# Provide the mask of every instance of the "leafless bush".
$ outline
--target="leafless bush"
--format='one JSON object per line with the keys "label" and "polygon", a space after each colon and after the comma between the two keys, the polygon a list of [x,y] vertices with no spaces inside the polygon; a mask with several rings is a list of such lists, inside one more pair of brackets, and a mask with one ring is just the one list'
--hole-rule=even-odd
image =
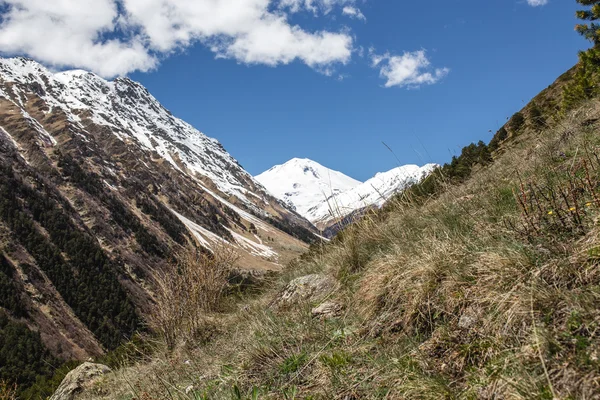
{"label": "leafless bush", "polygon": [[186,249],[177,256],[177,261],[164,270],[155,274],[154,278],[156,289],[156,305],[150,319],[150,325],[164,340],[169,348],[173,348],[179,340],[192,337],[199,331],[207,314],[218,310],[221,301],[229,286],[228,278],[239,257],[232,247],[223,245],[215,247],[213,254],[194,249]]}

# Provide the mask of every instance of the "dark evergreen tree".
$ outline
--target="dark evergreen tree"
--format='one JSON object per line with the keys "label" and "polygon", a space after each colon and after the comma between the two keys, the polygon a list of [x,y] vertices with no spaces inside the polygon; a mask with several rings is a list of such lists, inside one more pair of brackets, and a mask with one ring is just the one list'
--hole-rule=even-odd
{"label": "dark evergreen tree", "polygon": [[562,106],[563,110],[571,109],[582,101],[595,97],[600,93],[598,86],[598,74],[600,70],[600,25],[595,22],[600,18],[600,0],[575,0],[581,5],[590,7],[589,9],[576,11],[576,16],[581,19],[590,23],[577,24],[575,30],[584,37],[593,43],[593,47],[585,51],[579,52],[579,62],[571,83],[565,87]]}
{"label": "dark evergreen tree", "polygon": [[7,259],[4,254],[0,254],[0,306],[6,309],[15,317],[19,318],[26,315],[26,309],[21,298],[20,289],[15,279],[14,275],[15,269]]}
{"label": "dark evergreen tree", "polygon": [[5,314],[0,311],[0,380],[10,383],[16,383],[20,389],[29,387],[34,384],[39,377],[47,377],[52,375],[53,366],[58,366],[57,360],[52,357],[41,341],[40,334],[29,330],[25,324],[13,321]]}
{"label": "dark evergreen tree", "polygon": [[536,103],[532,103],[529,112],[529,124],[533,129],[538,130],[546,126],[546,120],[541,109]]}
{"label": "dark evergreen tree", "polygon": [[[0,220],[4,222],[14,235],[14,239],[21,243],[52,282],[66,302],[106,348],[113,349],[123,341],[129,338],[139,325],[139,320],[134,306],[119,281],[117,269],[94,238],[76,225],[65,211],[70,205],[48,185],[41,184],[42,180],[36,176],[31,176],[31,180],[39,183],[39,187],[34,188],[30,186],[9,166],[0,166]],[[47,237],[37,229],[38,224],[48,233]]]}
{"label": "dark evergreen tree", "polygon": [[575,0],[581,5],[590,7],[589,9],[576,11],[577,18],[585,21],[589,21],[589,23],[577,24],[575,30],[594,44],[594,48],[600,47],[600,25],[595,22],[600,18],[600,0]]}
{"label": "dark evergreen tree", "polygon": [[508,123],[507,126],[510,131],[514,133],[517,133],[523,126],[525,122],[525,118],[521,112],[516,112],[511,118]]}

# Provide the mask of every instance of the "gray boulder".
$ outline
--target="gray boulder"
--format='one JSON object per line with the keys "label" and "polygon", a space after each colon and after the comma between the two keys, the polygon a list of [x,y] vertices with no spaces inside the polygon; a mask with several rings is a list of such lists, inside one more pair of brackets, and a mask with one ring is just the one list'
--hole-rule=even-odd
{"label": "gray boulder", "polygon": [[284,307],[306,301],[310,301],[325,297],[336,289],[337,283],[334,278],[326,275],[313,274],[297,278],[291,281],[277,297],[272,304],[277,307]]}
{"label": "gray boulder", "polygon": [[100,364],[85,362],[67,374],[56,391],[51,397],[50,400],[74,400],[78,394],[88,388],[102,376],[112,371],[108,366]]}
{"label": "gray boulder", "polygon": [[313,316],[318,318],[323,319],[333,318],[339,316],[342,310],[342,306],[338,303],[330,301],[322,302],[318,307],[313,308],[311,312]]}
{"label": "gray boulder", "polygon": [[458,325],[460,329],[468,330],[474,328],[478,324],[481,319],[483,312],[483,310],[477,307],[468,307],[462,314],[459,319]]}

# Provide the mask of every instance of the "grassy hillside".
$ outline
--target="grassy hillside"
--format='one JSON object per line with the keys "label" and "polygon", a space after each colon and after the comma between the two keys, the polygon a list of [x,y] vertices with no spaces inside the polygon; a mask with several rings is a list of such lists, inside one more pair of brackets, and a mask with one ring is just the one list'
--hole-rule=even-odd
{"label": "grassy hillside", "polygon": [[[389,203],[381,212],[371,214],[344,230],[331,244],[312,248],[310,253],[291,264],[285,274],[260,288],[260,293],[244,294],[243,305],[230,305],[229,311],[207,315],[197,336],[169,352],[159,341],[151,355],[140,355],[97,384],[85,397],[119,399],[301,399],[509,399],[600,399],[600,172],[600,100],[593,99],[559,112],[561,89],[555,85],[540,95],[498,132],[492,143],[470,146],[439,174]],[[291,278],[313,273],[333,277],[337,288],[324,299],[311,299],[286,307],[272,307],[272,302]],[[337,317],[315,318],[310,310],[326,300],[340,304],[342,311]],[[563,76],[557,85],[568,82]]]}

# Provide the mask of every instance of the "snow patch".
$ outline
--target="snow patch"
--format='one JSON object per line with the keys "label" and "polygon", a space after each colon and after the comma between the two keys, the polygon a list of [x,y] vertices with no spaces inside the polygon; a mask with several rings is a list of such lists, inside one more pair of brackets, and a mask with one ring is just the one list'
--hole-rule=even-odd
{"label": "snow patch", "polygon": [[200,243],[204,247],[212,251],[212,245],[216,243],[229,243],[224,239],[180,214],[172,209],[170,209],[191,232],[194,236]]}
{"label": "snow patch", "polygon": [[242,247],[249,251],[253,255],[262,257],[267,258],[276,258],[278,255],[273,249],[265,245],[257,243],[228,228],[225,228],[231,233],[237,243]]}
{"label": "snow patch", "polygon": [[[229,243],[229,242],[206,229],[196,223],[173,210],[170,209],[194,235],[201,245],[212,251],[212,246],[216,243]],[[223,227],[230,232],[235,241],[237,246],[246,250],[252,255],[270,259],[278,259],[278,253],[268,246],[261,243],[257,243],[228,228]]]}

